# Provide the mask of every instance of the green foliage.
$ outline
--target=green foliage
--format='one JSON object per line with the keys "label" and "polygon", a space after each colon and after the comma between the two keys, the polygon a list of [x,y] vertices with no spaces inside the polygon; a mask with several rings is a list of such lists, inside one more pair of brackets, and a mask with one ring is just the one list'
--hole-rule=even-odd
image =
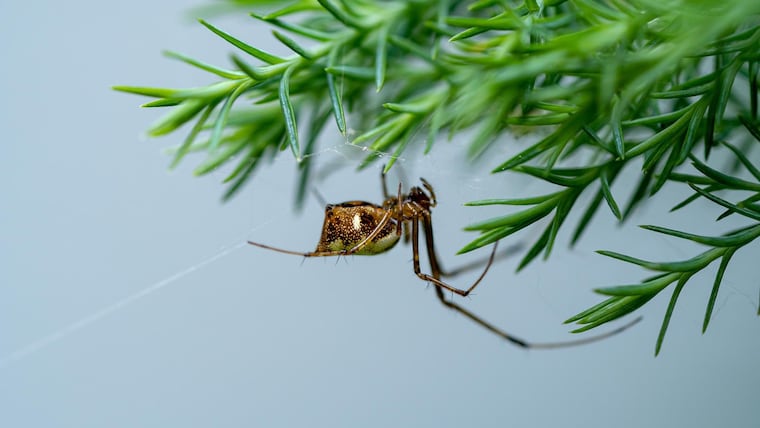
{"label": "green foliage", "polygon": [[[513,157],[494,162],[493,173],[512,171],[552,183],[560,189],[544,196],[478,201],[469,204],[525,207],[466,227],[481,234],[459,252],[473,251],[548,218],[547,227],[520,262],[521,269],[542,254],[549,257],[559,232],[572,212],[581,211],[570,242],[578,241],[603,203],[618,220],[625,221],[644,200],[656,194],[666,184],[687,183],[696,193],[673,208],[680,209],[701,197],[727,209],[719,219],[734,215],[750,222],[745,228],[714,238],[653,226],[643,228],[700,243],[712,248],[686,262],[656,263],[606,251],[604,255],[662,273],[639,284],[598,289],[609,299],[569,319],[583,325],[578,331],[591,329],[634,311],[675,283],[656,348],[658,353],[677,299],[690,278],[717,259],[721,260],[702,329],[706,329],[723,275],[734,252],[760,236],[760,173],[749,157],[760,137],[758,126],[758,71],[760,67],[760,3],[742,0],[724,2],[660,0],[563,0],[527,1],[481,0],[467,3],[453,0],[380,1],[310,0],[256,2],[238,0],[227,4],[257,8],[261,2],[280,8],[266,15],[251,13],[253,19],[274,28],[273,35],[294,54],[281,58],[253,46],[201,19],[200,23],[233,46],[232,70],[217,67],[172,51],[166,55],[212,74],[220,81],[201,88],[177,89],[119,86],[114,89],[155,98],[144,107],[168,107],[172,110],[148,130],[151,136],[165,135],[193,122],[185,142],[175,150],[174,167],[190,152],[206,152],[208,157],[194,172],[203,175],[227,163],[237,163],[225,181],[231,184],[224,198],[232,196],[250,177],[260,160],[289,148],[301,168],[298,202],[303,198],[318,137],[332,117],[339,133],[346,134],[346,113],[354,114],[361,132],[351,143],[366,148],[370,154],[359,165],[362,169],[376,161],[382,153],[392,153],[386,169],[410,146],[424,143],[424,154],[431,150],[444,131],[450,138],[466,130],[473,132],[467,151],[473,159],[504,141],[503,135],[517,129],[537,135],[536,141]],[[611,187],[625,167],[642,170],[626,204],[619,204]],[[714,149],[734,155],[737,168],[724,173],[705,163]],[[737,202],[729,202],[717,193],[750,194]]]}

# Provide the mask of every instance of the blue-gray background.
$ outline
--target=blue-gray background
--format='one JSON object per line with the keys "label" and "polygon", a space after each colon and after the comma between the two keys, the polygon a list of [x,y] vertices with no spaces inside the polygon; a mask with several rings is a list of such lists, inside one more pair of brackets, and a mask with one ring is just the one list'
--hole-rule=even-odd
{"label": "blue-gray background", "polygon": [[[184,132],[154,142],[141,133],[162,112],[137,109],[143,99],[110,91],[111,84],[133,84],[180,87],[207,84],[214,78],[160,56],[161,49],[179,50],[215,64],[226,64],[231,47],[188,18],[186,2],[137,0],[130,2],[2,2],[0,110],[0,360],[0,427],[470,426],[757,426],[760,383],[757,302],[757,244],[736,255],[726,276],[710,329],[703,337],[700,327],[715,268],[693,279],[681,296],[661,356],[653,358],[654,343],[669,296],[664,294],[643,309],[644,321],[622,335],[589,346],[553,351],[526,351],[512,347],[437,304],[431,289],[412,275],[411,250],[401,247],[381,257],[306,260],[242,245],[247,238],[302,251],[314,247],[322,220],[320,203],[311,198],[302,216],[293,213],[294,165],[287,152],[258,172],[254,180],[232,203],[220,204],[222,173],[194,179],[191,164],[169,173],[163,149],[182,140]],[[562,319],[598,301],[591,288],[644,278],[646,272],[595,254],[593,249],[610,249],[659,260],[688,258],[700,248],[632,227],[647,222],[701,232],[720,210],[702,201],[682,216],[666,215],[669,201],[689,193],[676,185],[646,207],[623,229],[616,227],[609,213],[601,210],[591,231],[573,251],[559,244],[551,260],[514,275],[515,258],[499,261],[467,306],[515,334],[536,341],[568,339]],[[458,141],[440,144],[432,156],[400,161],[407,182],[422,175],[435,185],[441,203],[434,215],[439,252],[447,266],[466,259],[453,253],[473,237],[460,227],[497,212],[461,206],[470,199],[535,194],[543,189],[513,174],[479,178],[472,171],[489,167],[524,142],[511,143],[474,168],[461,164],[465,149]],[[313,183],[329,201],[380,198],[376,169],[355,176],[350,166],[357,155],[333,128],[316,160],[322,173]],[[262,25],[244,17],[216,18],[213,22],[249,41],[282,53]],[[620,181],[614,189],[625,201],[632,183]],[[535,240],[536,230],[521,237]]]}

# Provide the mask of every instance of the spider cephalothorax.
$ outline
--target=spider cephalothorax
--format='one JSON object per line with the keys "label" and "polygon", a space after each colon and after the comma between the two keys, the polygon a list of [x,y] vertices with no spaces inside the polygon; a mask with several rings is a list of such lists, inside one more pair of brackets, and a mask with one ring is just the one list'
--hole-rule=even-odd
{"label": "spider cephalothorax", "polygon": [[[577,345],[598,340],[617,333],[634,324],[638,319],[612,332],[580,340],[557,343],[529,343],[503,331],[447,298],[444,293],[444,289],[465,297],[482,281],[494,259],[497,245],[495,244],[480,276],[468,288],[460,289],[440,280],[446,274],[439,263],[434,244],[431,210],[438,204],[432,186],[421,177],[422,187],[414,186],[406,194],[402,193],[400,184],[396,195],[389,195],[383,174],[382,179],[382,188],[385,199],[382,206],[363,201],[352,201],[326,205],[325,216],[321,236],[314,252],[296,252],[249,241],[252,245],[280,252],[308,257],[318,257],[356,255],[376,255],[387,251],[394,247],[402,236],[408,237],[412,242],[413,264],[414,272],[419,278],[435,285],[436,295],[444,305],[464,315],[488,330],[519,346],[527,348],[551,348]],[[424,242],[428,257],[431,274],[421,272],[419,256],[420,236],[420,224],[424,233]]]}

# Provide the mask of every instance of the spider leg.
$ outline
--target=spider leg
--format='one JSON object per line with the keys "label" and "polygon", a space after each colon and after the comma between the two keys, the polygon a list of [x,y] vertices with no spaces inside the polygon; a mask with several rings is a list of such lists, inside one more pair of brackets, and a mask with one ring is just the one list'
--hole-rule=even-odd
{"label": "spider leg", "polygon": [[319,257],[342,256],[354,254],[362,249],[368,244],[374,240],[375,238],[383,229],[392,218],[392,212],[387,210],[374,230],[358,243],[352,247],[348,249],[332,251],[323,251],[303,252],[293,251],[271,246],[264,244],[251,241],[247,241],[250,245],[287,254],[303,256],[304,257]]}
{"label": "spider leg", "polygon": [[429,192],[431,201],[431,207],[435,207],[437,204],[436,196],[432,186],[428,181],[421,177],[420,178],[421,182],[422,182],[425,189]]}
{"label": "spider leg", "polygon": [[533,346],[523,340],[508,334],[459,305],[450,300],[446,299],[442,288],[436,286],[436,295],[441,303],[445,306],[463,315],[491,332],[516,345],[523,348],[532,348]]}
{"label": "spider leg", "polygon": [[[402,188],[402,184],[399,182],[397,193],[397,206],[401,213],[403,212],[403,207],[402,192],[401,194]],[[402,234],[402,225],[403,221],[398,220],[400,221],[397,221],[397,225],[396,232],[399,236]],[[400,216],[403,214],[398,214]]]}
{"label": "spider leg", "polygon": [[388,191],[387,184],[385,169],[385,164],[381,169],[381,181],[383,197],[384,200],[390,198],[391,196]]}
{"label": "spider leg", "polygon": [[269,250],[287,254],[295,255],[299,255],[305,257],[313,257],[318,256],[313,252],[307,252],[307,253],[288,250],[271,246],[264,244],[251,241],[247,241],[248,244],[252,245]]}
{"label": "spider leg", "polygon": [[642,317],[638,317],[632,321],[622,326],[608,332],[594,336],[576,340],[560,342],[532,343],[516,337],[495,326],[461,306],[446,298],[442,288],[436,286],[436,295],[441,303],[445,306],[465,316],[482,327],[513,344],[526,349],[549,349],[570,347],[582,345],[602,340],[620,333],[641,321]]}
{"label": "spider leg", "polygon": [[[444,289],[457,292],[455,288],[440,281],[441,272],[434,246],[431,218],[428,212],[422,219],[425,228],[426,246],[432,275],[421,274],[419,270],[419,257],[418,253],[419,239],[419,231],[418,220],[412,221],[412,232],[415,272],[420,278],[428,280],[432,278],[431,282],[436,285],[436,296],[443,305],[463,315],[487,330],[517,346],[528,349],[547,349],[577,346],[601,340],[617,334],[629,328],[641,320],[641,316],[628,323],[611,331],[594,336],[572,341],[539,343],[528,342],[504,331],[475,314],[445,297]],[[496,250],[495,244],[485,269],[478,279],[467,291],[468,294],[482,279],[493,261]]]}
{"label": "spider leg", "polygon": [[325,199],[322,195],[318,190],[317,188],[312,188],[311,191],[314,197],[316,198],[320,205],[324,206],[328,205]]}
{"label": "spider leg", "polygon": [[[490,257],[485,257],[472,261],[452,269],[445,268],[439,264],[438,269],[441,277],[445,278],[450,277],[454,277],[467,272],[480,268],[489,262]],[[517,253],[525,247],[525,245],[521,243],[517,243],[505,248],[503,248],[495,252],[494,261],[505,259]]]}
{"label": "spider leg", "polygon": [[411,221],[412,225],[412,233],[413,261],[415,274],[420,278],[459,295],[465,297],[478,285],[485,276],[493,261],[497,245],[495,243],[487,264],[484,270],[475,282],[466,289],[460,289],[452,286],[440,280],[440,269],[434,247],[433,242],[432,227],[429,213],[422,213],[420,216],[424,224],[428,256],[432,271],[432,275],[421,272],[419,257],[419,225],[420,219],[416,218]]}
{"label": "spider leg", "polygon": [[[447,270],[439,265],[437,267],[441,277],[452,277],[464,272],[475,269],[488,263],[489,265],[495,258],[493,254],[490,257],[470,263],[452,270]],[[429,195],[431,209],[437,205],[436,195],[432,186],[428,181],[421,177],[420,180],[427,191]],[[504,250],[498,254],[498,258],[507,257],[518,250],[523,246],[518,244]],[[428,228],[426,226],[426,231],[430,230],[432,234],[432,227]],[[408,232],[406,237],[408,243]],[[496,250],[494,247],[494,253]]]}

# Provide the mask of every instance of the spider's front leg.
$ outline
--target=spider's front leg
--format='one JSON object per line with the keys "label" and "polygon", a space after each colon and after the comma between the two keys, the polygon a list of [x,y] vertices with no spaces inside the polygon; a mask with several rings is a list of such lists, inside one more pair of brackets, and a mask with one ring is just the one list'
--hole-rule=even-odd
{"label": "spider's front leg", "polygon": [[[434,246],[433,234],[431,217],[429,211],[426,210],[416,215],[411,221],[412,227],[411,235],[413,251],[413,258],[414,272],[421,279],[432,283],[438,287],[445,289],[464,297],[468,296],[478,285],[486,275],[494,259],[497,247],[497,243],[495,243],[487,263],[483,271],[476,281],[466,289],[459,289],[444,282],[440,279],[441,275],[441,271]],[[421,272],[419,257],[419,222],[422,221],[425,228],[426,246],[429,262],[431,266],[431,275]]]}

